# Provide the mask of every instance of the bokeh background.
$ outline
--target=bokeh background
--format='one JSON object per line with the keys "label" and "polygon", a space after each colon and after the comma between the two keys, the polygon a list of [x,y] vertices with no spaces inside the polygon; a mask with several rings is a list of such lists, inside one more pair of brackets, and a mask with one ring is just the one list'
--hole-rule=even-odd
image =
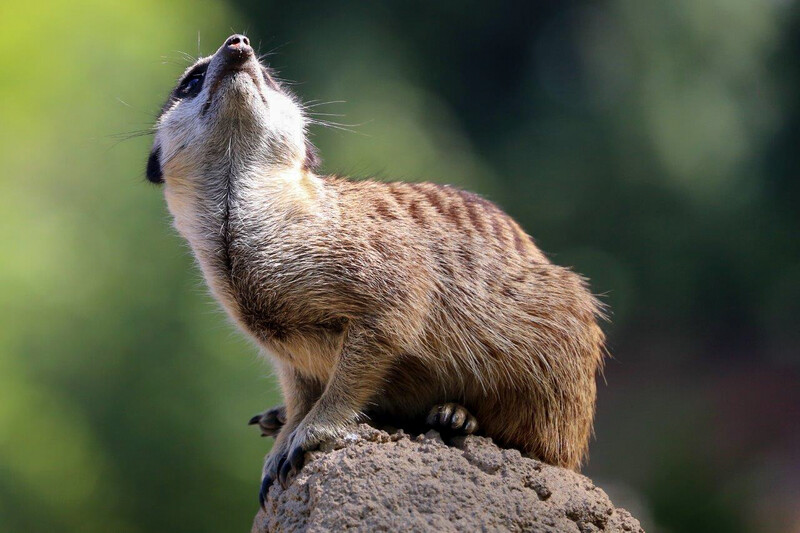
{"label": "bokeh background", "polygon": [[193,532],[247,530],[255,512],[261,460],[271,443],[246,426],[247,418],[280,400],[268,366],[228,322],[208,295],[187,248],[172,229],[160,190],[142,179],[151,138],[134,134],[147,129],[188,57],[211,53],[232,32],[246,32],[301,97],[355,132],[315,126],[313,136],[328,170],[359,176],[443,181],[482,193],[515,215],[555,261],[588,275],[614,312],[607,329],[613,354],[600,387],[595,440],[586,473],[639,518],[648,531],[800,531],[800,145],[800,6],[788,0],[645,0],[489,2],[359,2],[234,0],[5,2],[0,7],[0,531]]}

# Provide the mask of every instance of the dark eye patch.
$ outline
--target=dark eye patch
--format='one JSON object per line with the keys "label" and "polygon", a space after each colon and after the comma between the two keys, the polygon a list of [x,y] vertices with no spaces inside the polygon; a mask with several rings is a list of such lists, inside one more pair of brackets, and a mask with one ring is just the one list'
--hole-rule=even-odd
{"label": "dark eye patch", "polygon": [[[202,88],[203,83],[205,76],[211,57],[202,59],[180,78],[178,86],[170,92],[169,97],[162,107],[157,118],[159,118],[177,101],[181,100],[186,97],[196,96]],[[199,82],[193,82],[193,86],[191,90],[194,94],[181,93],[179,90],[189,84],[191,78],[198,78]]]}
{"label": "dark eye patch", "polygon": [[196,96],[202,88],[206,71],[208,67],[208,63],[204,63],[197,66],[185,75],[175,90],[174,95],[175,98],[179,99]]}

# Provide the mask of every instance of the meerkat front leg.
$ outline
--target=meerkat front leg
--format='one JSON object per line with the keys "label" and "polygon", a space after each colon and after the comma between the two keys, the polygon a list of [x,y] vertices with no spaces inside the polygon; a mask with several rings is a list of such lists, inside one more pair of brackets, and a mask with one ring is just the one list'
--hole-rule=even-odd
{"label": "meerkat front leg", "polygon": [[[284,422],[278,431],[272,449],[265,460],[259,497],[259,504],[263,507],[270,487],[278,475],[281,458],[285,457],[289,439],[293,431],[307,415],[322,393],[322,385],[316,380],[302,375],[288,365],[278,363],[279,376],[286,403],[284,410]],[[280,407],[265,412],[266,418],[271,419],[271,413],[275,412],[274,418],[278,418]],[[264,430],[262,425],[262,434]]]}
{"label": "meerkat front leg", "polygon": [[285,488],[290,475],[299,471],[304,463],[305,453],[317,448],[321,442],[339,437],[355,424],[363,414],[363,410],[379,390],[392,362],[392,352],[387,344],[376,331],[364,327],[350,326],[342,350],[336,362],[330,379],[320,398],[308,414],[291,434],[279,467],[278,478],[281,484]]}

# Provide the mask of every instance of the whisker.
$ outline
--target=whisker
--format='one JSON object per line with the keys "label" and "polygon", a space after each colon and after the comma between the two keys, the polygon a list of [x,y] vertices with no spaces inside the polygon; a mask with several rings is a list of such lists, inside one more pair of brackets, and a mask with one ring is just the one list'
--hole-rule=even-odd
{"label": "whisker", "polygon": [[309,112],[308,115],[315,116],[321,116],[340,117],[344,117],[347,115],[343,114],[329,113],[313,112]]}
{"label": "whisker", "polygon": [[114,139],[119,139],[123,141],[143,136],[152,135],[155,133],[155,129],[150,129],[146,130],[141,130],[114,134],[110,134],[105,136]]}
{"label": "whisker", "polygon": [[161,56],[162,60],[162,64],[171,64],[179,66],[183,68],[185,68],[187,61],[185,58],[178,59],[165,56]]}
{"label": "whisker", "polygon": [[152,135],[156,132],[152,129],[134,131],[115,134],[110,134],[103,137],[105,138],[116,139],[116,141],[110,145],[106,151],[109,151],[117,146],[123,142],[131,140],[135,138]]}
{"label": "whisker", "polygon": [[304,84],[302,83],[304,82],[300,82],[276,76],[273,72],[271,75],[273,79],[279,83],[280,84],[292,86],[296,86]]}
{"label": "whisker", "polygon": [[348,124],[325,120],[318,120],[312,118],[313,121],[326,124],[326,125],[330,125],[344,127],[360,127],[372,121],[371,120],[359,123],[353,124]]}
{"label": "whisker", "polygon": [[278,50],[286,46],[293,41],[288,41],[271,49],[264,53],[260,52],[262,44],[259,40],[259,45],[257,51],[257,58],[259,62],[263,61],[271,56],[276,55]]}
{"label": "whisker", "polygon": [[351,133],[362,135],[369,137],[370,136],[362,132],[356,131],[350,128],[362,126],[372,121],[367,121],[362,123],[354,124],[345,124],[323,120],[313,119],[315,118],[310,118],[309,121],[310,124],[319,125],[328,128],[341,131],[345,131]]}
{"label": "whisker", "polygon": [[[124,101],[119,97],[114,98],[121,104],[137,112],[145,115],[149,117],[148,118],[152,119],[152,113],[137,108],[131,105]],[[148,122],[148,127],[153,127],[149,125],[149,123]]]}
{"label": "whisker", "polygon": [[287,41],[284,43],[276,46],[267,52],[268,56],[274,54],[279,50],[290,44],[293,41]]}
{"label": "whisker", "polygon": [[197,58],[186,52],[179,50],[173,50],[173,52],[175,52],[183,56],[188,62],[192,62],[193,63],[197,61]]}
{"label": "whisker", "polygon": [[308,109],[325,105],[344,103],[347,101],[342,100],[330,101],[310,100],[310,101],[303,103],[303,108]]}

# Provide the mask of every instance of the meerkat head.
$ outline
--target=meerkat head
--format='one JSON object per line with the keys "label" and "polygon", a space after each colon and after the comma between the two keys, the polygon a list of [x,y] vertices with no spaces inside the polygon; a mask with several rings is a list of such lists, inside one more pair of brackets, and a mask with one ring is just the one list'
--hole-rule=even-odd
{"label": "meerkat head", "polygon": [[316,154],[306,135],[307,120],[296,98],[275,80],[268,68],[259,62],[246,36],[232,34],[214,55],[200,59],[185,71],[172,91],[156,122],[154,143],[146,168],[147,180],[156,183],[170,182],[171,177],[186,180],[201,177],[234,167],[265,170],[296,167],[309,169],[316,165]]}

